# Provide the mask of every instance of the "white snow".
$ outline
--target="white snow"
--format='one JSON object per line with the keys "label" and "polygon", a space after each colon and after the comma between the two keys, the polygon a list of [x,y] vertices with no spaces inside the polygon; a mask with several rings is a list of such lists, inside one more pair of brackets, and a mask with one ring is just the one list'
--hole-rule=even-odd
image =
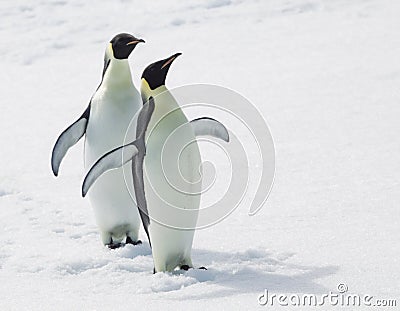
{"label": "white snow", "polygon": [[[0,310],[161,310],[235,310],[268,309],[257,304],[257,297],[267,289],[272,293],[312,293],[320,295],[336,290],[339,283],[345,283],[351,293],[370,294],[377,298],[398,298],[400,293],[400,207],[400,121],[400,18],[400,3],[388,0],[350,1],[296,0],[223,0],[153,1],[149,2],[61,0],[21,1],[2,0],[0,11],[1,106],[0,245]],[[275,184],[267,205],[254,217],[247,216],[250,197],[232,214],[218,225],[196,232],[193,248],[193,260],[196,266],[207,266],[208,270],[152,274],[151,250],[142,230],[143,245],[112,250],[102,247],[89,202],[79,197],[83,176],[82,141],[65,156],[57,179],[52,176],[50,165],[51,149],[58,135],[83,112],[100,79],[103,55],[108,40],[120,32],[128,32],[146,40],[146,44],[137,47],[130,59],[137,87],[142,70],[150,63],[177,52],[184,52],[170,70],[167,83],[170,88],[191,83],[209,83],[229,87],[244,95],[260,109],[269,125],[275,140],[277,167]]]}

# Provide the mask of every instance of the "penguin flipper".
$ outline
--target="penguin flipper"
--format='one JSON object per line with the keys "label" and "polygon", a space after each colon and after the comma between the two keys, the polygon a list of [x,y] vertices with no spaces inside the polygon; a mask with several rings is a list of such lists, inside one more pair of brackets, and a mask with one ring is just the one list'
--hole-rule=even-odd
{"label": "penguin flipper", "polygon": [[78,120],[77,120],[66,129],[62,133],[58,138],[53,148],[52,152],[51,165],[54,176],[58,176],[59,168],[61,163],[69,148],[76,144],[85,133],[86,132],[87,124],[89,119],[90,109],[90,103],[85,111]]}
{"label": "penguin flipper", "polygon": [[212,118],[206,117],[200,117],[189,122],[192,126],[196,137],[199,136],[209,136],[213,137],[218,138],[227,142],[229,142],[229,135],[228,131],[224,125],[218,121]]}
{"label": "penguin flipper", "polygon": [[82,196],[85,197],[90,188],[97,179],[104,173],[109,170],[118,168],[122,166],[128,162],[134,157],[138,154],[139,151],[135,144],[136,141],[126,145],[116,148],[108,152],[99,159],[94,164],[86,175],[82,187]]}

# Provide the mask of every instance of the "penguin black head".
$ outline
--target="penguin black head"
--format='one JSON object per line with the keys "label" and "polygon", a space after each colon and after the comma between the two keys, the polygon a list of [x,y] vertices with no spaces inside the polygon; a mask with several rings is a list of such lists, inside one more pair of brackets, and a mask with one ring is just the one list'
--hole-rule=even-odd
{"label": "penguin black head", "polygon": [[171,64],[176,58],[182,54],[183,53],[177,53],[165,59],[158,61],[147,66],[145,70],[144,70],[141,78],[146,80],[150,88],[153,90],[165,84],[166,77]]}
{"label": "penguin black head", "polygon": [[139,39],[135,37],[132,35],[125,33],[121,33],[117,35],[116,35],[110,42],[112,46],[113,54],[116,59],[127,59],[138,43],[140,42],[144,43],[145,41],[143,39]]}

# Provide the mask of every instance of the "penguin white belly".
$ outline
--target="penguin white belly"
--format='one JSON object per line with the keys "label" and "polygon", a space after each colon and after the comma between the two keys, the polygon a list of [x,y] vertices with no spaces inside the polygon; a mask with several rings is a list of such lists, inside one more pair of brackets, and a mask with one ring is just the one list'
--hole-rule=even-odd
{"label": "penguin white belly", "polygon": [[[85,149],[85,168],[88,169],[103,155],[113,149],[123,144],[127,128],[141,105],[141,101],[139,93],[133,87],[128,90],[124,89],[124,92],[113,92],[98,90],[92,100],[90,118],[86,132]],[[139,214],[133,199],[127,188],[130,187],[131,193],[134,193],[132,187],[132,178],[131,174],[124,174],[122,167],[115,170],[107,172],[97,180],[89,194],[89,198],[95,214],[96,220],[102,234],[103,243],[108,244],[111,236],[118,242],[123,239],[128,232],[131,238],[136,242],[140,221]],[[130,172],[130,164],[126,164],[127,171]]]}
{"label": "penguin white belly", "polygon": [[[191,256],[191,251],[195,228],[197,220],[200,201],[201,181],[200,169],[201,159],[193,130],[190,126],[186,126],[184,130],[172,134],[176,128],[183,124],[187,123],[187,119],[180,108],[169,114],[155,127],[161,116],[168,109],[172,110],[178,107],[176,101],[167,94],[157,97],[155,109],[146,133],[146,155],[144,161],[144,188],[146,196],[147,207],[150,218],[150,223],[148,228],[156,271],[170,271],[178,266],[187,265],[192,267]],[[187,146],[188,142],[195,142]]]}

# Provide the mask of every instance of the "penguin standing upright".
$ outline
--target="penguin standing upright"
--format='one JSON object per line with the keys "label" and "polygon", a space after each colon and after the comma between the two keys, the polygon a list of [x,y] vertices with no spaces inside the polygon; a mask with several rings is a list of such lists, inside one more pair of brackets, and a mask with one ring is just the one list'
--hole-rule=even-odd
{"label": "penguin standing upright", "polygon": [[165,86],[165,80],[171,64],[181,53],[177,53],[168,58],[149,65],[144,71],[142,76],[141,91],[142,98],[145,103],[139,114],[136,132],[137,140],[110,151],[97,161],[88,173],[83,184],[82,191],[83,197],[97,178],[106,171],[123,165],[132,159],[132,171],[135,193],[142,222],[151,244],[154,262],[154,272],[171,271],[178,267],[185,270],[193,267],[191,256],[192,245],[199,209],[201,189],[201,157],[196,139],[196,135],[212,135],[229,142],[229,136],[225,127],[216,120],[209,118],[200,118],[189,122],[176,100]]}
{"label": "penguin standing upright", "polygon": [[[53,172],[57,177],[60,164],[68,149],[78,141],[86,133],[84,158],[85,168],[89,168],[106,152],[122,144],[128,127],[134,116],[142,106],[140,95],[133,83],[128,60],[129,56],[137,44],[144,41],[126,33],[122,33],[115,36],[108,45],[105,52],[103,73],[101,83],[92,97],[88,107],[81,117],[61,134],[54,147],[52,155],[52,166]],[[139,244],[138,233],[140,222],[138,211],[131,197],[126,185],[122,168],[111,172],[108,172],[100,178],[90,193],[90,201],[93,208],[103,244],[113,248],[118,247],[126,235],[126,243]]]}
{"label": "penguin standing upright", "polygon": [[[181,53],[177,53],[166,59],[153,63],[143,71],[141,86],[141,94],[143,101],[147,102],[150,98],[154,98],[154,109],[151,115],[145,136],[146,150],[143,165],[144,175],[143,173],[144,190],[147,206],[147,212],[150,219],[147,228],[152,247],[155,272],[164,271],[171,271],[177,267],[184,269],[193,267],[191,256],[192,244],[199,211],[201,187],[201,158],[194,131],[189,127],[184,131],[180,131],[171,143],[175,146],[174,150],[182,150],[186,143],[194,142],[188,146],[180,155],[179,160],[179,167],[175,167],[179,156],[172,152],[165,154],[167,158],[162,159],[162,152],[168,138],[173,135],[175,130],[189,121],[172,95],[165,86],[165,80],[169,69],[172,63]],[[179,180],[181,175],[187,182],[181,185],[179,191],[168,183],[172,180]],[[142,205],[139,199],[137,204]],[[187,214],[182,210],[188,210]]]}

